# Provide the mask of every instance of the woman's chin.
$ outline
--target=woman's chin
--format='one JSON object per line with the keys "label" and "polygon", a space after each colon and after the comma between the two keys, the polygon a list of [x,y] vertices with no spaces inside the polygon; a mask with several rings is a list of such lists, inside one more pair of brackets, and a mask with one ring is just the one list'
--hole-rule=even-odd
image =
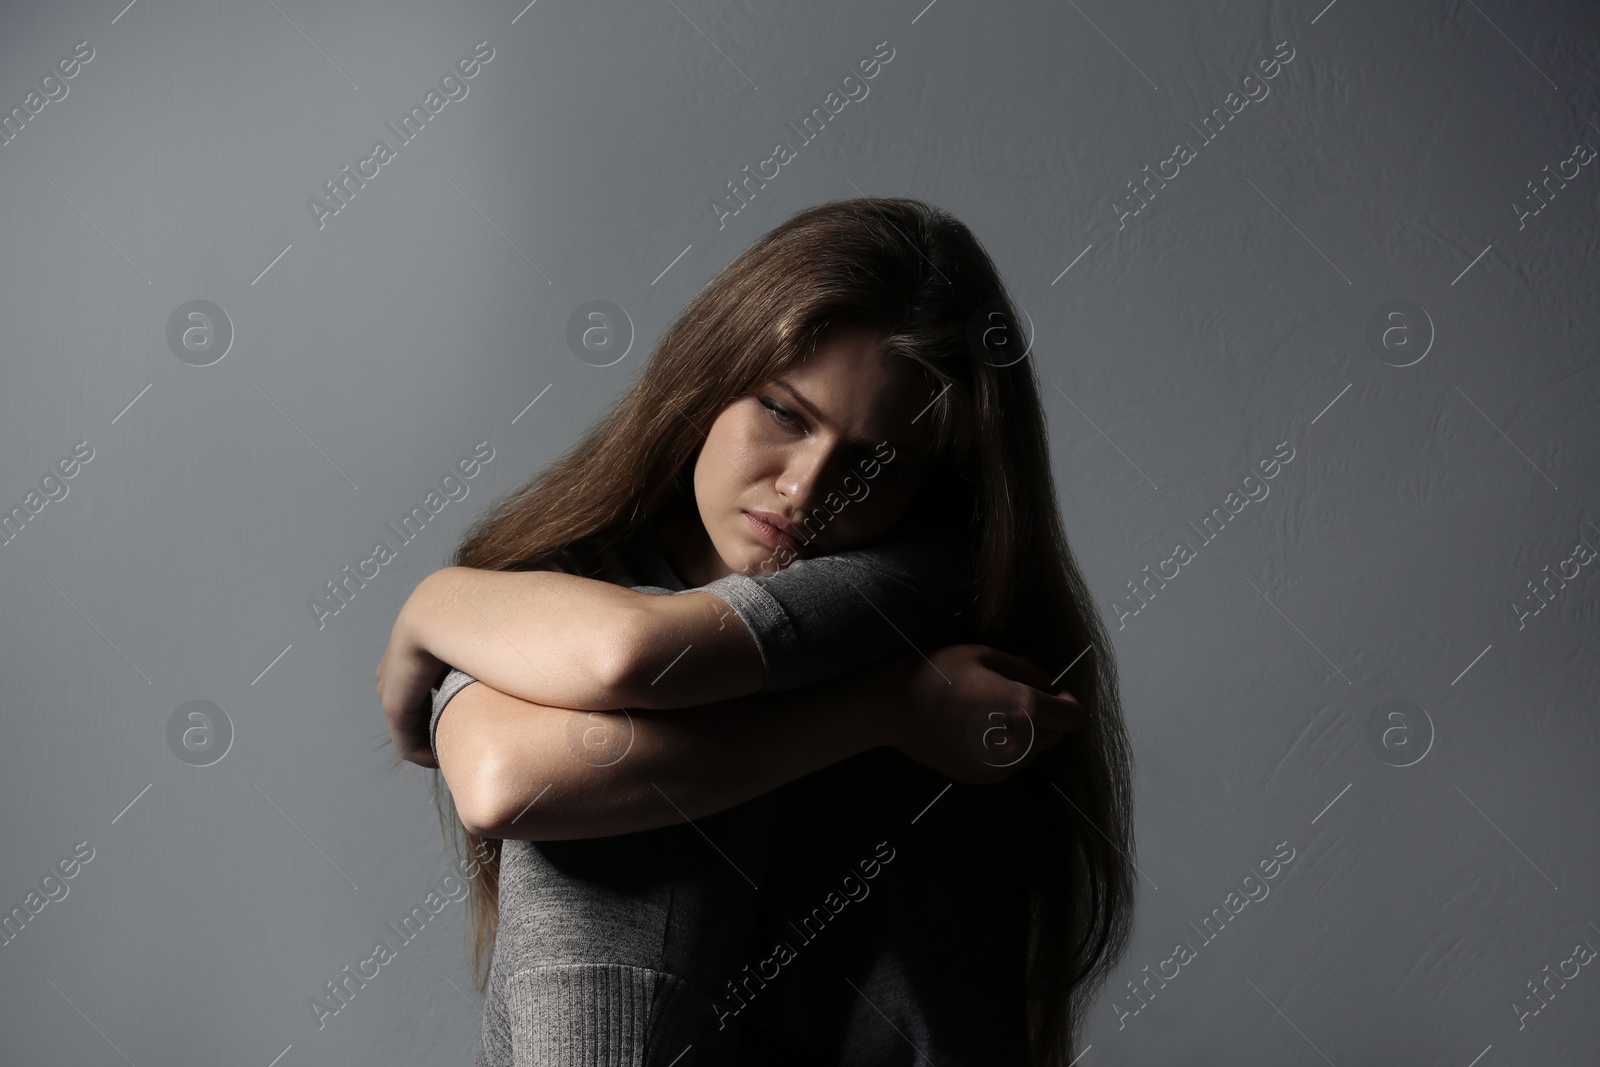
{"label": "woman's chin", "polygon": [[752,577],[772,573],[780,568],[780,562],[774,550],[758,542],[745,545],[737,564],[730,563],[730,569],[734,570]]}

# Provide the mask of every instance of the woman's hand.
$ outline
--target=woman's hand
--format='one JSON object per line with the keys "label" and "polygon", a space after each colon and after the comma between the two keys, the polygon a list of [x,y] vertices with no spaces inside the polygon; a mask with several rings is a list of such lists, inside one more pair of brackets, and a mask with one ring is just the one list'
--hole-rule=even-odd
{"label": "woman's hand", "polygon": [[389,724],[390,734],[397,751],[405,760],[427,767],[437,767],[429,741],[429,724],[431,716],[431,691],[438,686],[451,666],[431,654],[416,641],[409,612],[403,606],[392,629],[390,640],[375,672],[378,696]]}
{"label": "woman's hand", "polygon": [[908,757],[965,784],[997,784],[1061,740],[1062,733],[1082,728],[1085,716],[1077,700],[1065,688],[1052,688],[1050,676],[1025,658],[977,643],[942,647],[925,660],[908,661],[910,674],[904,697],[889,713],[889,743]]}

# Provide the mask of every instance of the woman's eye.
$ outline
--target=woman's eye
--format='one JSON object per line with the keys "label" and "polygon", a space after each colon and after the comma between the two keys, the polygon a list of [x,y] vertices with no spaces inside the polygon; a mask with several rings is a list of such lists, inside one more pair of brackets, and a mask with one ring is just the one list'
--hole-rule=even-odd
{"label": "woman's eye", "polygon": [[779,422],[785,425],[796,425],[797,423],[792,414],[766,397],[762,396],[757,398],[761,404],[768,409]]}

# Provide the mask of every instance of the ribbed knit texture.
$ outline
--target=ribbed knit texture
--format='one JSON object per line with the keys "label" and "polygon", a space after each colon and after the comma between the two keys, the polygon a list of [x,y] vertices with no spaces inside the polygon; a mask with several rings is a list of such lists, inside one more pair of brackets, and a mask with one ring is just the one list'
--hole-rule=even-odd
{"label": "ribbed knit texture", "polygon": [[[666,1067],[692,1043],[698,1023],[711,1016],[704,998],[680,978],[647,968],[615,964],[556,964],[536,967],[516,973],[505,983],[506,1008],[510,1023],[513,1067]],[[694,1062],[692,1054],[677,1060],[676,1067],[685,1067]]]}

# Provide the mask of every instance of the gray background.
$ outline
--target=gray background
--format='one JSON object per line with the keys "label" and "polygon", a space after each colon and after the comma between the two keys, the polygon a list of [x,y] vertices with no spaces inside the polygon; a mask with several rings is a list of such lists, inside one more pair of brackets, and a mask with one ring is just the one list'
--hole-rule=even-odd
{"label": "gray background", "polygon": [[[480,1021],[466,974],[462,905],[453,903],[320,1032],[307,1004],[450,871],[420,768],[393,769],[372,676],[396,609],[481,507],[559,454],[629,382],[672,315],[738,250],[803,206],[858,194],[917,196],[953,211],[984,240],[1033,325],[1066,527],[1115,638],[1138,763],[1139,907],[1134,941],[1087,1031],[1090,1064],[1592,1063],[1600,1033],[1600,974],[1590,965],[1520,1030],[1513,1004],[1582,940],[1600,948],[1594,564],[1520,629],[1513,603],[1595,531],[1597,160],[1520,230],[1512,203],[1581,141],[1600,148],[1595,8],[1585,3],[1156,3],[624,4],[135,3],[8,7],[0,28],[0,110],[11,110],[83,39],[95,56],[0,154],[0,298],[5,324],[0,504],[8,512],[81,440],[95,455],[0,553],[5,712],[0,908],[15,908],[80,840],[95,856],[0,954],[0,1055],[8,1063],[470,1063]],[[485,439],[495,460],[322,629],[307,604]],[[483,40],[495,58],[322,229],[306,204]],[[745,209],[719,227],[710,203],[886,40],[895,58]],[[1115,601],[1283,441],[1296,457],[1141,613],[1117,631]],[[198,298],[220,305],[236,333],[226,357],[206,368],[181,362],[165,339],[173,311]],[[1365,340],[1369,317],[1391,299],[1420,304],[1435,336],[1422,361],[1396,368]],[[220,763],[191,767],[168,746],[168,720],[191,699],[223,708],[235,736]],[[626,358],[578,359],[565,339],[573,310],[597,298],[623,307],[637,336]],[[1296,858],[1210,945],[1191,930],[1284,841]],[[1296,55],[1210,145],[1191,129],[1284,40]],[[1120,231],[1115,198],[1182,139],[1199,155]],[[1136,1016],[1125,984],[1182,940],[1198,955]],[[1398,699],[1424,710],[1375,748],[1374,710]],[[1430,327],[1415,312],[1402,325],[1417,346]]]}

